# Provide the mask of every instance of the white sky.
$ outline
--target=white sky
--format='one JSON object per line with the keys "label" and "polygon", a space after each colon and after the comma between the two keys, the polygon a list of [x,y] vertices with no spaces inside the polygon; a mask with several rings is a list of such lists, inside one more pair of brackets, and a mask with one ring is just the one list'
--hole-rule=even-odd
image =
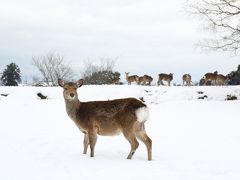
{"label": "white sky", "polygon": [[66,61],[70,62],[79,76],[83,65],[83,61],[89,59],[95,60],[102,57],[109,58],[118,58],[115,69],[122,74],[121,79],[125,81],[124,71],[139,75],[147,74],[152,75],[156,82],[158,73],[174,73],[174,82],[181,83],[181,77],[183,73],[188,73],[192,74],[193,81],[198,81],[206,72],[217,71],[224,74],[236,69],[240,62],[238,57],[230,57],[229,54],[217,53],[211,53],[205,54],[195,47],[193,44],[206,35],[200,30],[200,24],[197,19],[193,19],[187,16],[183,11],[183,6],[184,0],[171,0],[167,1],[155,0],[78,0],[41,0],[37,1],[27,0],[0,0],[0,72],[10,63],[15,61],[20,67],[22,72],[23,78],[30,81],[32,77],[38,74],[36,69],[31,65],[32,57],[52,52],[56,52],[64,56]]}

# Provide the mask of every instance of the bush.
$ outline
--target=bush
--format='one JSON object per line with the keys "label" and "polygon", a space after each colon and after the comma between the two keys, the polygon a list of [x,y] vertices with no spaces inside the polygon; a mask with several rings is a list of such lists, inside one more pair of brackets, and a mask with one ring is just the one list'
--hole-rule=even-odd
{"label": "bush", "polygon": [[226,99],[224,100],[237,100],[237,97],[234,95],[227,95]]}
{"label": "bush", "polygon": [[112,83],[115,79],[120,77],[120,73],[119,72],[107,71],[98,71],[93,73],[89,76],[85,77],[84,82],[86,84],[94,84],[98,85],[107,84],[112,84]]}

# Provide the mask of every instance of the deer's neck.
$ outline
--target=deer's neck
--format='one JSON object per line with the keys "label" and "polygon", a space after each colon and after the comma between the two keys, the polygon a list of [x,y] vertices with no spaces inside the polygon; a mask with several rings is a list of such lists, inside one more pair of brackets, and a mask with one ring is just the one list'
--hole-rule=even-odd
{"label": "deer's neck", "polygon": [[66,108],[67,113],[70,118],[74,120],[76,119],[76,115],[79,108],[80,108],[80,104],[81,104],[79,100],[77,99],[75,100],[65,100]]}

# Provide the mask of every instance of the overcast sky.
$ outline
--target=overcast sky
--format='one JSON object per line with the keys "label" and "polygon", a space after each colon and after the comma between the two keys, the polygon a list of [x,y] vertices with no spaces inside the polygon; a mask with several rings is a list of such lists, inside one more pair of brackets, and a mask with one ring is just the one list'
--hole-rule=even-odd
{"label": "overcast sky", "polygon": [[218,53],[204,53],[193,45],[200,39],[206,35],[201,29],[198,20],[190,18],[183,11],[183,4],[186,0],[171,0],[167,1],[155,0],[40,0],[36,1],[30,0],[0,0],[0,71],[3,71],[8,63],[14,62],[21,68],[23,79],[30,81],[32,77],[38,75],[37,69],[31,65],[32,57],[45,54],[49,52],[55,52],[61,54],[74,67],[75,73],[80,75],[83,66],[83,62],[89,59],[94,61],[100,58],[118,58],[114,69],[120,72],[122,81],[126,81],[124,72],[128,72],[139,75],[147,74],[152,75],[156,83],[158,73],[174,73],[174,82],[181,82],[182,73],[188,73],[192,74],[193,81],[197,81],[207,72],[211,72],[216,70],[220,73],[226,74],[235,69],[240,64],[239,57],[232,57],[228,54]]}

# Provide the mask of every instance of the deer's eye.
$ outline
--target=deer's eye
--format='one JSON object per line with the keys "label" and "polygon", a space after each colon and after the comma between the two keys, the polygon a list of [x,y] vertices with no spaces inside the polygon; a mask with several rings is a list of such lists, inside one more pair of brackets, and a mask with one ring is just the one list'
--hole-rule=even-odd
{"label": "deer's eye", "polygon": [[67,88],[64,88],[64,90],[67,90]]}

